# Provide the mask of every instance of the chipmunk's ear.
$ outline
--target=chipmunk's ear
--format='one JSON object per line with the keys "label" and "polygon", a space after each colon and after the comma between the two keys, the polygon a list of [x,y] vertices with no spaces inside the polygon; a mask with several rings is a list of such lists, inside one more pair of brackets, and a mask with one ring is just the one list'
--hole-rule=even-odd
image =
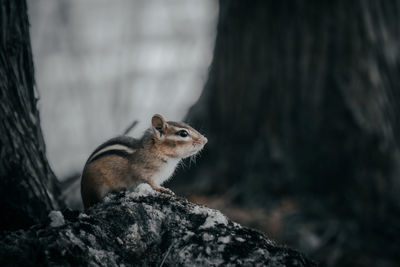
{"label": "chipmunk's ear", "polygon": [[167,125],[164,119],[161,115],[157,114],[155,114],[152,118],[152,125],[153,131],[157,138],[160,139],[162,138],[165,133],[165,131],[167,127]]}

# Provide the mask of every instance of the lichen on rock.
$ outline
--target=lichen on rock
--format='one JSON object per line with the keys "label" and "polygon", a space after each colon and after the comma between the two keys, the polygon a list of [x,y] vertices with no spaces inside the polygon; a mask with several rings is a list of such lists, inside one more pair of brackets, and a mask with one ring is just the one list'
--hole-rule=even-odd
{"label": "lichen on rock", "polygon": [[[55,225],[54,220],[47,224],[36,225],[27,230],[3,233],[0,236],[0,266],[12,264],[27,265],[81,265],[114,266],[191,266],[247,265],[280,266],[315,266],[315,264],[300,253],[293,250],[275,245],[261,233],[241,226],[229,220],[221,212],[202,206],[193,204],[182,198],[156,192],[143,185],[136,191],[108,195],[105,200],[82,213],[68,210],[63,212],[64,223]],[[55,218],[61,218],[58,212]]]}

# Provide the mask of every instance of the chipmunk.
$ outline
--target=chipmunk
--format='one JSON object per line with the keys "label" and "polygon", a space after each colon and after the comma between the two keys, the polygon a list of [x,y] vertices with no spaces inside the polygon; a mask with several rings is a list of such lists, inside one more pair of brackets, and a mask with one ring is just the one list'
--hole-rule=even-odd
{"label": "chipmunk", "polygon": [[81,195],[85,209],[100,201],[107,193],[133,189],[141,183],[147,183],[155,190],[167,193],[173,193],[168,189],[161,186],[161,184],[170,178],[181,159],[194,155],[200,151],[207,142],[207,138],[191,127],[187,124],[169,121],[167,123],[161,115],[157,114],[152,117],[152,127],[146,131],[142,138],[138,140],[127,136],[122,136],[111,139],[96,148],[87,161],[82,174],[81,187]]}

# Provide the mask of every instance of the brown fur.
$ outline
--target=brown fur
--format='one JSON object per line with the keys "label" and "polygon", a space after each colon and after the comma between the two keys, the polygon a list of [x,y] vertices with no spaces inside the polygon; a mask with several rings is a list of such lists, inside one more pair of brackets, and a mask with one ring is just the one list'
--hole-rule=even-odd
{"label": "brown fur", "polygon": [[[162,187],[156,182],[155,177],[164,170],[171,160],[177,163],[180,159],[194,154],[201,150],[206,143],[207,139],[191,127],[183,123],[171,122],[165,122],[161,115],[155,114],[152,119],[153,132],[144,135],[141,141],[141,146],[128,147],[136,151],[126,156],[108,154],[93,160],[89,160],[85,166],[82,175],[81,188],[82,200],[86,209],[101,200],[106,193],[135,188],[139,184],[145,182],[149,184],[153,189],[164,192],[169,192],[170,190]],[[187,130],[191,133],[187,138],[183,138],[176,135],[178,128],[182,128]],[[119,140],[117,138],[112,140]],[[168,170],[170,171],[170,165]]]}

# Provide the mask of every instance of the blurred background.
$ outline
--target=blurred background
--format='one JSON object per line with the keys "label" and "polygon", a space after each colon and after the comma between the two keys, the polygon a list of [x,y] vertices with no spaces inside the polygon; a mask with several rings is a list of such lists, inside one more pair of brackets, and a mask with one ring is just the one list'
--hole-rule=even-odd
{"label": "blurred background", "polygon": [[215,1],[175,0],[166,2],[161,0],[141,1],[118,0],[112,3],[105,0],[63,0],[59,1],[43,0],[30,0],[29,5],[32,43],[36,74],[36,81],[40,96],[39,106],[44,134],[51,165],[59,179],[63,180],[75,172],[80,172],[88,156],[98,145],[111,137],[122,134],[127,127],[135,120],[139,122],[131,134],[139,137],[150,125],[150,119],[154,113],[160,113],[170,120],[182,120],[186,114],[188,109],[198,98],[205,82],[211,61],[215,35],[215,29],[218,6]]}
{"label": "blurred background", "polygon": [[32,42],[37,84],[40,95],[39,105],[49,161],[65,189],[64,196],[71,208],[80,208],[79,175],[87,158],[96,146],[111,137],[121,134],[136,119],[139,123],[130,134],[138,138],[148,126],[152,114],[161,113],[169,120],[185,120],[208,136],[209,142],[195,166],[187,161],[167,186],[195,202],[219,209],[234,220],[264,232],[268,237],[301,251],[327,266],[398,266],[400,246],[400,156],[399,152],[400,132],[400,78],[400,3],[394,0],[382,1],[274,1],[149,0],[132,1],[75,0],[71,1],[29,0]]}

